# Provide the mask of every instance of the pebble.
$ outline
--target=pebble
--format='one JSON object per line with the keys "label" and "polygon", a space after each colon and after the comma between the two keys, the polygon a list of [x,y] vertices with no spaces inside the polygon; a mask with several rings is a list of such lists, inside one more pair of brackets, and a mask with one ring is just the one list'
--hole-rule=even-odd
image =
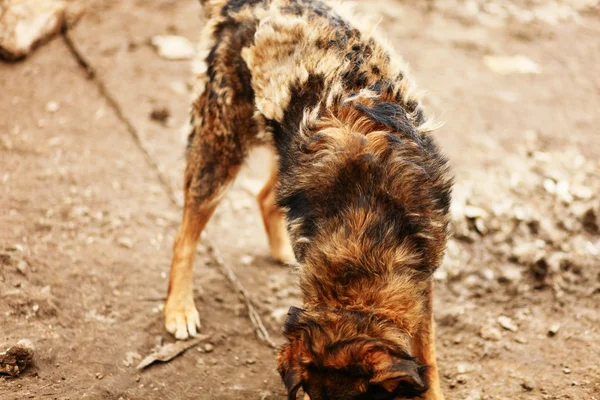
{"label": "pebble", "polygon": [[240,263],[243,265],[248,265],[252,264],[254,260],[254,256],[250,255],[245,255],[240,258]]}
{"label": "pebble", "polygon": [[170,112],[168,108],[166,107],[157,107],[152,110],[150,114],[150,118],[155,121],[163,123],[168,120],[170,116]]}
{"label": "pebble", "polygon": [[204,351],[207,353],[209,353],[213,351],[214,350],[214,346],[212,344],[208,343],[204,345]]}
{"label": "pebble", "polygon": [[517,325],[513,322],[511,318],[504,316],[499,316],[497,321],[501,327],[512,332],[517,332],[518,328]]}
{"label": "pebble", "polygon": [[521,386],[524,390],[529,391],[533,391],[535,388],[535,383],[533,380],[526,378],[521,382]]}
{"label": "pebble", "polygon": [[169,60],[189,60],[193,58],[195,53],[193,44],[190,40],[184,37],[175,35],[158,35],[151,38],[151,43],[157,50],[160,57]]}
{"label": "pebble", "polygon": [[548,335],[549,337],[553,337],[556,336],[559,331],[560,327],[560,324],[556,323],[551,326],[548,331]]}
{"label": "pebble", "polygon": [[480,335],[484,340],[495,341],[499,341],[502,339],[502,335],[500,330],[488,324],[488,325],[483,326],[480,331]]}
{"label": "pebble", "polygon": [[516,282],[520,281],[522,278],[522,272],[521,268],[513,264],[506,264],[501,266],[502,273],[499,279],[501,283],[505,283]]}
{"label": "pebble", "polygon": [[559,198],[562,201],[567,204],[569,204],[573,202],[573,197],[570,192],[570,186],[568,182],[564,181],[559,181],[556,185],[556,194]]}
{"label": "pebble", "polygon": [[589,232],[595,234],[600,233],[600,227],[598,222],[598,218],[596,214],[595,210],[592,206],[584,212],[581,218],[582,226]]}
{"label": "pebble", "polygon": [[133,248],[133,242],[131,238],[126,237],[122,237],[117,240],[117,243],[121,246],[126,248],[129,249]]}
{"label": "pebble", "polygon": [[481,208],[475,206],[467,205],[466,205],[463,210],[465,216],[470,219],[481,218],[485,217],[487,215],[486,211]]}
{"label": "pebble", "polygon": [[46,104],[45,109],[46,111],[50,113],[54,113],[58,111],[60,107],[59,103],[55,101],[50,101]]}
{"label": "pebble", "polygon": [[563,368],[563,370],[564,374],[568,374],[567,375],[571,373],[571,369],[567,367]]}
{"label": "pebble", "polygon": [[26,273],[28,264],[27,263],[25,260],[20,260],[17,265],[17,271],[23,275],[27,274]]}

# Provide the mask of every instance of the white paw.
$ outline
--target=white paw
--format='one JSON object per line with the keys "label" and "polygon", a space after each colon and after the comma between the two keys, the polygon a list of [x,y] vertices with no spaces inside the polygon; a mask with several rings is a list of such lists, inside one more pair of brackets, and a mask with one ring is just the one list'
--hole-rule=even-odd
{"label": "white paw", "polygon": [[179,340],[184,340],[196,336],[201,326],[199,314],[192,300],[191,301],[179,302],[167,301],[165,308],[165,326],[168,332],[174,335]]}

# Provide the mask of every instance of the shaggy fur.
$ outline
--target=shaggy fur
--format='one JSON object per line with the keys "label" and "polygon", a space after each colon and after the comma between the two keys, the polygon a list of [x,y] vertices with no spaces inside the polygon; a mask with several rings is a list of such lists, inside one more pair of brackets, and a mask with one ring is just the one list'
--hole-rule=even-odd
{"label": "shaggy fur", "polygon": [[315,0],[203,0],[208,20],[203,37],[203,63],[198,72],[198,98],[194,105],[185,182],[185,206],[183,220],[175,242],[168,299],[165,308],[167,329],[181,339],[196,334],[200,322],[192,297],[192,263],[199,235],[252,147],[266,144],[274,149],[278,162],[258,199],[274,258],[284,262],[297,261],[304,308],[291,308],[284,330],[288,342],[281,350],[277,365],[292,400],[300,387],[314,400],[423,398],[442,399],[436,365],[432,313],[432,274],[441,262],[446,243],[451,182],[447,161],[431,138],[432,123],[428,123],[400,58],[380,43],[368,29],[359,29],[323,2]]}

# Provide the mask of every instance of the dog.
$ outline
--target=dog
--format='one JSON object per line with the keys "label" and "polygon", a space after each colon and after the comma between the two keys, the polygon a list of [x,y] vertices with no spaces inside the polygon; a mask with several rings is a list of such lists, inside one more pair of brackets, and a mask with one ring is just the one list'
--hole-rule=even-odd
{"label": "dog", "polygon": [[447,240],[452,181],[449,164],[430,134],[438,126],[425,118],[419,98],[400,58],[369,30],[350,21],[343,8],[335,9],[319,0],[201,0],[207,21],[202,38],[204,68],[198,72],[199,94],[193,105],[185,174],[183,219],[175,240],[165,317],[166,329],[181,340],[195,335],[201,324],[192,293],[192,265],[200,234],[239,171],[249,151],[256,146],[269,146],[277,157],[270,176],[257,197],[274,260],[296,264],[303,297],[303,308],[291,307],[283,330],[287,341],[278,354],[278,368],[290,399],[295,399],[300,388],[313,400],[403,399],[407,398],[442,399],[436,359],[433,314],[433,272],[441,263]]}

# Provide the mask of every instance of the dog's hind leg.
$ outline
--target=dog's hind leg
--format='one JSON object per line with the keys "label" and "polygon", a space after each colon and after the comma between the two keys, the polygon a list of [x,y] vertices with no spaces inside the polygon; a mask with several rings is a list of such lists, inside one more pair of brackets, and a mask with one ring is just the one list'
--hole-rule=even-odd
{"label": "dog's hind leg", "polygon": [[[218,204],[237,175],[246,153],[245,142],[228,129],[225,122],[216,119],[198,118],[200,120],[190,138],[190,147],[185,175],[184,196],[184,208],[182,221],[174,243],[168,295],[165,307],[165,328],[178,339],[185,339],[196,335],[201,321],[193,300],[193,264],[197,245],[201,234]],[[206,105],[206,95],[199,100],[200,105]]]}
{"label": "dog's hind leg", "polygon": [[278,180],[278,164],[274,162],[272,168],[271,173],[265,185],[258,195],[257,198],[261,211],[264,225],[270,244],[272,256],[276,261],[285,263],[294,261],[294,256],[286,226],[285,216],[283,212],[278,206],[276,200],[276,188]]}

